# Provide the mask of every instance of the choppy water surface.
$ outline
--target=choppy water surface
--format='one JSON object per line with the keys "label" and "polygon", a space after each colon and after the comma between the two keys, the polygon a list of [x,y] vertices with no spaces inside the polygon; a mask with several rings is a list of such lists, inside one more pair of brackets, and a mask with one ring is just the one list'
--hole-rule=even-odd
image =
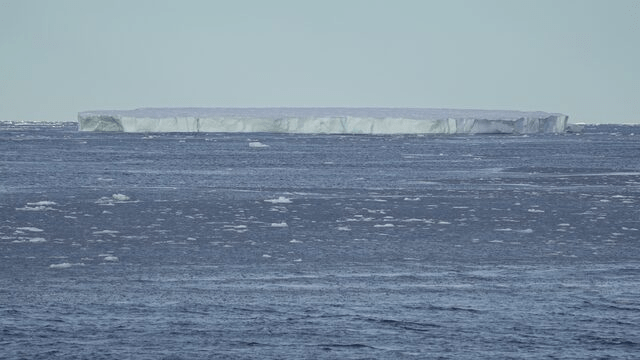
{"label": "choppy water surface", "polygon": [[580,135],[503,136],[348,136],[248,134],[116,134],[78,133],[74,124],[0,124],[0,358],[190,359],[197,358],[607,358],[636,358],[640,346],[640,128],[619,126],[593,126]]}

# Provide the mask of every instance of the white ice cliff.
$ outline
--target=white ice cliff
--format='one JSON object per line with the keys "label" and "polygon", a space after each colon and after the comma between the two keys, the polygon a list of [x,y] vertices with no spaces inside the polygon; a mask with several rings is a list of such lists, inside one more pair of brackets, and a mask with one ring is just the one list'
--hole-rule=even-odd
{"label": "white ice cliff", "polygon": [[104,131],[148,133],[153,132],[263,132],[286,133],[351,134],[499,134],[561,133],[566,131],[568,116],[556,113],[508,111],[412,108],[145,108],[125,111],[87,111],[78,114],[79,131]]}

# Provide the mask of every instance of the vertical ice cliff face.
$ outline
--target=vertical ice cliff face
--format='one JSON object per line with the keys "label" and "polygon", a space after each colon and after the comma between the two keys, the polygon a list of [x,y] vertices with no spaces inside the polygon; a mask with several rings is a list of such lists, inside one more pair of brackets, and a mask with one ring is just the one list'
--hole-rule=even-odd
{"label": "vertical ice cliff face", "polygon": [[96,111],[82,112],[78,114],[79,131],[154,132],[262,132],[285,133],[352,134],[520,134],[545,133],[561,133],[566,131],[568,117],[563,114],[536,112],[441,109],[363,108],[165,108],[149,108],[124,111]]}

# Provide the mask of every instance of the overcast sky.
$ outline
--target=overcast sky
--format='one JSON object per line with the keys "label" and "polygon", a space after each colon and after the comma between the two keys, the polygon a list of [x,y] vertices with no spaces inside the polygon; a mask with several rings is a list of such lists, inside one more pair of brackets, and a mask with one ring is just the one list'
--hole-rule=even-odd
{"label": "overcast sky", "polygon": [[0,0],[0,120],[76,121],[77,111],[147,107],[268,107],[287,106],[420,107],[537,110],[567,113],[573,122],[640,122],[640,1],[634,0],[554,0],[382,1],[362,0],[282,1],[96,0]]}

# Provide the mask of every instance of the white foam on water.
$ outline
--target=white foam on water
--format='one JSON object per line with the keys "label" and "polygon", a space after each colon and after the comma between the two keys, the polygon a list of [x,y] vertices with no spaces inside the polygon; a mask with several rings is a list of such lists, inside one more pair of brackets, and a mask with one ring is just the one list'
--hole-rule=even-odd
{"label": "white foam on water", "polygon": [[28,241],[31,243],[41,243],[46,242],[48,241],[44,238],[40,237],[35,237],[37,238],[30,238]]}

